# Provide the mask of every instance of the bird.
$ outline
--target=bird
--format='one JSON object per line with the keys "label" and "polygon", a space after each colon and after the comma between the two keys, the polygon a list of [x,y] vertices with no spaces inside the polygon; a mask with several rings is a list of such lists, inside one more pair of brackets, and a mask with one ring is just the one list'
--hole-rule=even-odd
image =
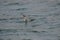
{"label": "bird", "polygon": [[31,22],[35,20],[35,19],[30,18],[29,16],[22,13],[20,14],[23,16],[21,16],[23,20],[26,24],[29,22]]}

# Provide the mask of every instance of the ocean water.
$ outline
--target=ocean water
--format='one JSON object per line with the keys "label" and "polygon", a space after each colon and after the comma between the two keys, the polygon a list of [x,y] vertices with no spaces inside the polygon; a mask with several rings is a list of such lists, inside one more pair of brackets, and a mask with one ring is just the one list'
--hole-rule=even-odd
{"label": "ocean water", "polygon": [[[60,40],[60,0],[0,0],[0,40]],[[21,17],[21,13],[23,13],[28,16],[32,18],[30,19],[36,19],[34,21],[30,22],[28,22],[25,26],[25,21],[24,23],[23,19],[19,18]]]}

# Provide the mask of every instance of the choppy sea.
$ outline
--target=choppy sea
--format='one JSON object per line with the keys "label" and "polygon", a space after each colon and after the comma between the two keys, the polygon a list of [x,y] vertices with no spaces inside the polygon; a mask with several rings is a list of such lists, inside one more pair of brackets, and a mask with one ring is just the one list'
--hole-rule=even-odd
{"label": "choppy sea", "polygon": [[[60,40],[60,0],[0,0],[0,40]],[[32,19],[36,19],[34,21],[30,22],[28,22],[25,26],[25,21],[24,23],[23,19],[20,18],[21,14],[22,13],[23,13],[28,16],[32,18]]]}

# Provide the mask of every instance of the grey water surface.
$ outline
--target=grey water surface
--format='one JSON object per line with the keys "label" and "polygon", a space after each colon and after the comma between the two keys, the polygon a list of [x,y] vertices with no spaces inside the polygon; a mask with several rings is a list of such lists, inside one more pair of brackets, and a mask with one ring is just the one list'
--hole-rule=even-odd
{"label": "grey water surface", "polygon": [[[60,40],[60,0],[0,0],[0,40]],[[25,13],[23,14],[30,16],[28,17],[32,17],[30,18],[35,20],[31,22],[28,22],[26,25],[21,17],[20,19],[21,16],[21,13]]]}

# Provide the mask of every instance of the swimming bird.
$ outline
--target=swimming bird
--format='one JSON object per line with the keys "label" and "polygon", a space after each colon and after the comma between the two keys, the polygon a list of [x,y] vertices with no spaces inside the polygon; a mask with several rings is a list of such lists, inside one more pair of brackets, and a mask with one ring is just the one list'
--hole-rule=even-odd
{"label": "swimming bird", "polygon": [[36,19],[31,19],[30,17],[25,15],[22,13],[21,13],[23,20],[26,24],[29,22],[31,22],[35,20]]}

